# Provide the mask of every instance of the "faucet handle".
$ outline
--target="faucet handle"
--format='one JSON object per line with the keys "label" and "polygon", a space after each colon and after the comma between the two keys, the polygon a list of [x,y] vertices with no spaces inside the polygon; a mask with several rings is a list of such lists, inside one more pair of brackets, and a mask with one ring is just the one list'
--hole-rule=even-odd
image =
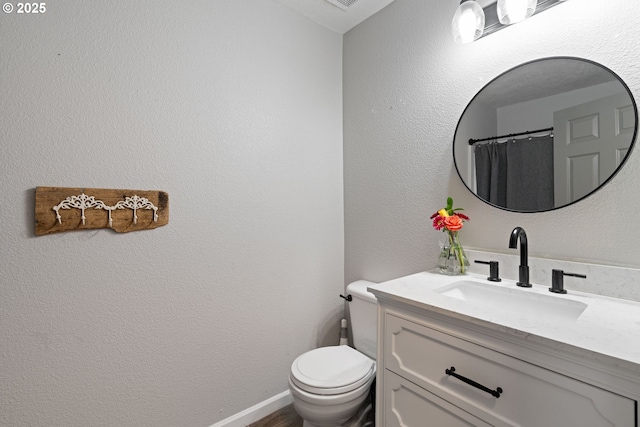
{"label": "faucet handle", "polygon": [[487,280],[495,282],[499,282],[502,280],[499,276],[499,265],[498,261],[485,261],[475,260],[474,263],[489,265],[490,267],[490,275],[491,276],[487,277]]}
{"label": "faucet handle", "polygon": [[587,278],[587,276],[582,274],[572,273],[567,273],[562,270],[552,269],[552,286],[548,291],[555,293],[565,294],[568,292],[564,288],[564,284],[563,282],[564,276],[568,276],[580,278]]}

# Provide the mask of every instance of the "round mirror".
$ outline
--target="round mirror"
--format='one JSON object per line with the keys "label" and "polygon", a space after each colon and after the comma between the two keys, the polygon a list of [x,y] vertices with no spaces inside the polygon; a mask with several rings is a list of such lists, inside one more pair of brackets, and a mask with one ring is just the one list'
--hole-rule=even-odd
{"label": "round mirror", "polygon": [[622,166],[632,149],[637,133],[637,111],[636,104],[626,84],[608,68],[588,60],[569,57],[551,57],[525,63],[505,72],[490,82],[476,94],[464,111],[457,125],[453,143],[454,161],[458,174],[469,190],[482,200],[501,209],[519,212],[540,212],[560,208],[587,197],[608,182]]}

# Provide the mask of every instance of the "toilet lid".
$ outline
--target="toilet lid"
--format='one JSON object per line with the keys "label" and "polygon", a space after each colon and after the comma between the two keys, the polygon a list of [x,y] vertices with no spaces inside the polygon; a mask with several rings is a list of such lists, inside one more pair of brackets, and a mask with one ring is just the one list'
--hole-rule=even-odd
{"label": "toilet lid", "polygon": [[345,393],[363,385],[373,376],[375,369],[375,362],[363,354],[346,345],[319,348],[305,353],[295,359],[291,367],[291,378],[295,385],[308,392],[316,394],[332,395]]}

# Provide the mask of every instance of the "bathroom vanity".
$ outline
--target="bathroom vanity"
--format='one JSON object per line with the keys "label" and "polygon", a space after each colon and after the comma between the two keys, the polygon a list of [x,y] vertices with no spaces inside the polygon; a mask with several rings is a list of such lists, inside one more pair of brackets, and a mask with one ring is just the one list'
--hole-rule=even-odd
{"label": "bathroom vanity", "polygon": [[600,427],[604,426],[639,427],[640,375],[640,303],[572,291],[565,295],[551,294],[546,286],[535,285],[528,289],[518,288],[511,279],[492,284],[483,276],[469,275],[452,277],[430,272],[423,272],[368,287],[378,300],[378,348],[376,425],[388,427],[401,426],[509,426],[542,427],[563,426]]}

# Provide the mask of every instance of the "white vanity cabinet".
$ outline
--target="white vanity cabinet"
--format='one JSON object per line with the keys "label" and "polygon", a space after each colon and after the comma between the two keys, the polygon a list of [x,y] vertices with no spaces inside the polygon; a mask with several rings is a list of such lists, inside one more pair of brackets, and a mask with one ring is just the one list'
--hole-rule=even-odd
{"label": "white vanity cabinet", "polygon": [[371,287],[378,300],[378,355],[376,425],[387,427],[518,426],[529,427],[601,427],[605,426],[638,427],[638,401],[640,397],[640,381],[633,371],[621,370],[590,354],[581,354],[570,346],[551,346],[532,340],[526,332],[477,320],[465,315],[450,313],[435,306]]}
{"label": "white vanity cabinet", "polygon": [[[386,310],[384,314],[384,373],[385,391],[384,412],[385,426],[413,426],[476,425],[541,427],[560,426],[608,426],[635,427],[635,401],[566,376],[459,338],[454,330],[440,331],[438,326],[417,320],[397,312]],[[434,424],[431,420],[435,396],[453,406],[447,409],[447,422]],[[502,391],[498,397],[445,373],[453,367],[456,373],[485,387],[495,393],[498,388]],[[420,407],[402,402],[409,393],[416,399],[430,404],[419,414],[414,414],[414,408]],[[475,420],[468,424],[461,422],[468,413],[484,423]],[[407,422],[410,416],[416,417],[416,423]]]}

